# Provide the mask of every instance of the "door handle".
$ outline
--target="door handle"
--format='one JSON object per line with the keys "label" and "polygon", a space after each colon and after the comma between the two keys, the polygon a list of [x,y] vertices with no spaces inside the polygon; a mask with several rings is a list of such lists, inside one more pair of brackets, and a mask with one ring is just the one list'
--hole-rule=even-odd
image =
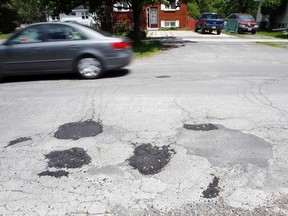
{"label": "door handle", "polygon": [[74,45],[72,46],[71,46],[67,49],[72,50],[76,50],[80,48],[80,46]]}
{"label": "door handle", "polygon": [[33,47],[32,52],[38,52],[42,50],[42,48],[34,48]]}

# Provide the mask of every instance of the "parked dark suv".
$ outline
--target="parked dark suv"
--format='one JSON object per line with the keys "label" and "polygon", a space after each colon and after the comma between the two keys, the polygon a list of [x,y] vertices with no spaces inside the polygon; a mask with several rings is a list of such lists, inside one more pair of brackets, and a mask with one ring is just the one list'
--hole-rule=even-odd
{"label": "parked dark suv", "polygon": [[224,24],[224,20],[219,18],[219,15],[216,13],[209,12],[205,12],[203,13],[202,13],[199,19],[198,19],[196,23],[195,32],[197,32],[200,28],[202,35],[207,30],[211,33],[212,31],[216,31],[218,35],[221,34]]}
{"label": "parked dark suv", "polygon": [[258,28],[258,25],[254,19],[252,15],[248,14],[235,13],[231,13],[226,20],[226,24],[225,29],[234,31],[236,34],[236,32],[240,34],[244,33],[245,32],[250,32],[253,34],[255,34]]}

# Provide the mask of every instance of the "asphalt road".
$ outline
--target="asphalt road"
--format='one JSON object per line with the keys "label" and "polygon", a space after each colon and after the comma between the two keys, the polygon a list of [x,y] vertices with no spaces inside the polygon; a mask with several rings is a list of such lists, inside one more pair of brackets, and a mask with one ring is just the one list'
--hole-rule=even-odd
{"label": "asphalt road", "polygon": [[154,56],[134,60],[130,66],[125,69],[112,72],[99,80],[80,80],[73,76],[39,76],[10,78],[0,85],[0,215],[173,215],[288,215],[288,134],[288,50],[251,43],[215,40],[203,41],[196,40],[192,37],[186,37],[182,40],[166,40],[166,50]]}

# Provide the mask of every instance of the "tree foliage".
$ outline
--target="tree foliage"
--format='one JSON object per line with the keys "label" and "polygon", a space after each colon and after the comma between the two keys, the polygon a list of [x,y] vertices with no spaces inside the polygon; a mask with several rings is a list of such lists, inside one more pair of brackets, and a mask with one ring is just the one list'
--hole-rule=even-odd
{"label": "tree foliage", "polygon": [[261,13],[269,18],[269,24],[268,28],[271,29],[273,28],[275,23],[276,17],[278,15],[284,12],[285,10],[285,6],[288,2],[288,0],[263,0],[261,7]]}
{"label": "tree foliage", "polygon": [[27,1],[19,0],[11,0],[7,2],[7,7],[12,10],[15,10],[17,15],[17,20],[14,22],[18,25],[22,24],[23,23],[29,23],[45,21],[46,20],[45,9],[44,7],[39,4],[37,0],[25,0]]}
{"label": "tree foliage", "polygon": [[256,16],[257,11],[258,3],[253,0],[200,0],[192,0],[188,5],[188,9],[190,16],[191,17],[195,18],[199,14],[203,12],[214,12],[219,13],[221,17],[225,17],[229,15],[231,13],[249,13],[253,15],[254,16]]}
{"label": "tree foliage", "polygon": [[5,33],[9,33],[13,31],[17,25],[13,22],[17,19],[16,12],[13,10],[12,10],[6,5],[7,1],[3,1],[1,0],[0,9],[0,32]]}
{"label": "tree foliage", "polygon": [[0,31],[4,33],[9,33],[15,30],[15,28],[21,24],[27,23],[31,23],[36,22],[45,21],[46,19],[44,7],[43,7],[39,4],[37,0],[1,0],[0,11]]}

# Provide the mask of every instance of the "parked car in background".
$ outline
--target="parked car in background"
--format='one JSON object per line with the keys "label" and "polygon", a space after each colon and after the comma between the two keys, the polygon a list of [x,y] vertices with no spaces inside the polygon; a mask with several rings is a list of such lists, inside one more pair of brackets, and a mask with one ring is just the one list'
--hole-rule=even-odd
{"label": "parked car in background", "polygon": [[132,53],[130,41],[124,38],[108,36],[87,26],[73,23],[48,22],[33,24],[21,29],[8,38],[4,43],[0,45],[0,77],[8,75],[43,74],[72,72],[73,71],[77,73],[83,78],[99,78],[105,71],[109,70],[122,68],[130,63],[132,57]]}
{"label": "parked car in background", "polygon": [[195,32],[198,32],[198,30],[201,30],[202,35],[207,30],[211,33],[214,31],[216,31],[219,36],[224,26],[224,20],[219,18],[219,16],[217,13],[205,12],[206,13],[202,13],[200,17],[197,21],[196,23]]}
{"label": "parked car in background", "polygon": [[248,14],[236,13],[231,13],[226,20],[225,29],[227,29],[229,31],[231,30],[235,32],[236,33],[242,34],[245,32],[251,32],[249,33],[254,34],[257,32],[258,26],[258,25],[252,15]]}

